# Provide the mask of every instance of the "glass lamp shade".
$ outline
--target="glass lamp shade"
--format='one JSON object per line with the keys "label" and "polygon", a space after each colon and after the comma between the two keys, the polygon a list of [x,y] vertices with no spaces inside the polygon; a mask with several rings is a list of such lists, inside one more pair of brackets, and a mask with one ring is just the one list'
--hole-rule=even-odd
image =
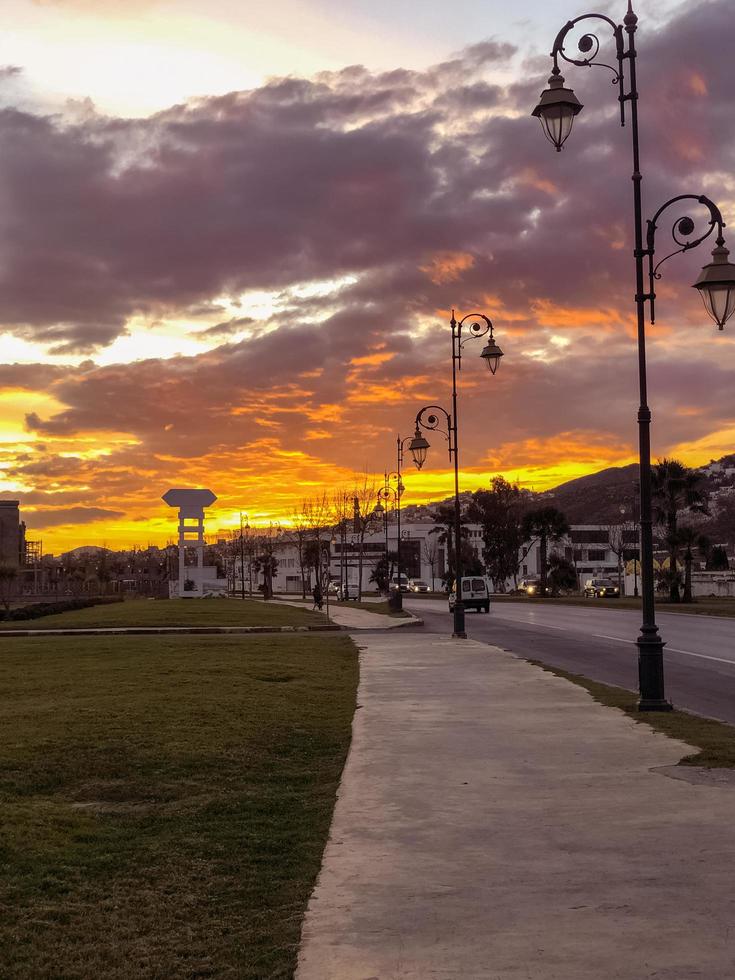
{"label": "glass lamp shade", "polygon": [[421,434],[417,427],[414,437],[409,445],[410,451],[417,469],[421,469],[426,459],[428,449],[430,445],[426,439]]}
{"label": "glass lamp shade", "polygon": [[492,336],[488,343],[483,349],[480,356],[484,359],[491,373],[494,375],[496,372],[500,362],[500,358],[504,355]]}
{"label": "glass lamp shade", "polygon": [[549,80],[549,87],[541,93],[539,104],[534,108],[532,115],[539,119],[546,138],[560,151],[570,134],[575,116],[580,112],[583,107],[572,90],[565,87],[563,76],[552,74]]}
{"label": "glass lamp shade", "polygon": [[721,240],[712,252],[712,262],[705,266],[694,286],[700,293],[706,310],[722,331],[726,322],[735,311],[735,265],[728,260],[729,251]]}
{"label": "glass lamp shade", "polygon": [[379,499],[374,508],[374,513],[378,515],[380,515],[384,513],[384,509],[383,505]]}

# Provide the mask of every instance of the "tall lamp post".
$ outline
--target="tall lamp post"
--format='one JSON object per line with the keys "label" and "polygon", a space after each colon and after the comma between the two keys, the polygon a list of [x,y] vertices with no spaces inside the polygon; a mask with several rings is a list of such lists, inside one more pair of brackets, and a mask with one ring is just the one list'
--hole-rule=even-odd
{"label": "tall lamp post", "polygon": [[401,545],[402,541],[401,532],[401,499],[404,489],[401,472],[404,460],[404,452],[406,445],[411,443],[413,436],[402,439],[399,434],[397,438],[397,466],[396,471],[387,474],[387,483],[395,485],[396,497],[397,527],[397,573],[399,588],[392,598],[395,610],[402,610],[402,593],[400,587],[402,571],[402,564]]}
{"label": "tall lamp post", "polygon": [[[382,516],[384,524],[385,548],[386,576],[386,591],[390,599],[390,573],[389,550],[389,527],[388,512],[391,501],[397,506],[399,497],[398,490],[389,484],[389,476],[386,472],[384,479],[384,485],[377,492],[377,502],[373,512],[378,516]],[[400,595],[400,575],[397,583],[399,584],[398,592]]]}
{"label": "tall lamp post", "polygon": [[[495,374],[503,355],[494,338],[492,322],[485,314],[471,313],[457,320],[453,309],[450,322],[452,341],[452,413],[437,405],[426,406],[417,413],[414,436],[409,445],[416,467],[420,470],[424,463],[430,444],[421,433],[421,429],[440,431],[448,441],[449,457],[454,463],[455,511],[454,515],[455,531],[455,594],[453,638],[466,638],[464,605],[461,598],[462,576],[461,549],[461,517],[459,491],[458,423],[457,412],[457,374],[461,367],[462,350],[466,341],[490,334],[480,355],[485,361],[491,373]],[[440,428],[441,419],[437,412],[443,416],[446,423],[446,430]],[[462,334],[466,324],[468,336],[463,339]]]}
{"label": "tall lamp post", "polygon": [[[660,278],[659,267],[673,255],[694,248],[717,230],[716,243],[710,263],[704,267],[694,287],[698,289],[707,311],[721,329],[735,310],[735,265],[729,262],[723,236],[724,223],[718,207],[704,195],[679,195],[666,202],[647,223],[647,235],[643,233],[638,117],[635,34],[638,20],[630,0],[623,24],[617,24],[604,14],[584,14],[568,22],[557,34],[551,54],[553,66],[549,82],[532,114],[540,120],[544,134],[559,152],[570,135],[574,119],[583,107],[571,89],[567,89],[559,68],[559,58],[578,67],[600,66],[611,70],[618,90],[621,125],[626,125],[626,102],[630,113],[633,160],[633,189],[637,327],[640,403],[638,414],[639,433],[642,626],[637,640],[639,672],[639,710],[670,710],[672,706],[665,698],[662,640],[655,622],[652,523],[650,446],[651,411],[648,405],[645,348],[645,305],[649,303],[650,321],[654,322],[655,281]],[[694,221],[687,215],[677,218],[672,229],[672,237],[678,248],[655,264],[655,239],[658,220],[667,209],[684,201],[695,201],[709,210],[709,227],[700,235],[696,234]],[[582,21],[599,21],[611,28],[615,43],[617,68],[595,60],[601,46],[595,33],[584,33],[578,42],[579,58],[569,57],[565,52],[565,42],[569,33]],[[648,290],[645,285],[644,259],[647,263]]]}

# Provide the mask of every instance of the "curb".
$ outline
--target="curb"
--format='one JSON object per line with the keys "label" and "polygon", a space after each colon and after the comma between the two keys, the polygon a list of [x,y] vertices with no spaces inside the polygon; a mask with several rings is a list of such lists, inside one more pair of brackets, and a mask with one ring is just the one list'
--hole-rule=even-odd
{"label": "curb", "polygon": [[353,626],[345,625],[340,628],[350,631],[389,631],[403,627],[417,625],[423,625],[424,621],[420,618],[411,616],[411,618],[400,618],[394,623],[385,626],[379,625]]}
{"label": "curb", "polygon": [[336,624],[326,624],[324,625],[288,626],[276,627],[262,626],[238,627],[135,627],[81,628],[24,630],[0,630],[0,638],[22,638],[42,636],[114,635],[146,635],[179,634],[214,635],[222,634],[241,635],[264,633],[288,633],[338,631],[344,629]]}

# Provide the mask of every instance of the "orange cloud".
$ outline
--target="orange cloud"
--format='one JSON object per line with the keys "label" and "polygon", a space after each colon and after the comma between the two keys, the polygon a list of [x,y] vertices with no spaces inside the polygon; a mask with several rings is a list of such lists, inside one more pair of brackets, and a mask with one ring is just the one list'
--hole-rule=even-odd
{"label": "orange cloud", "polygon": [[616,309],[607,307],[589,307],[563,306],[543,298],[532,301],[531,307],[538,321],[545,327],[558,329],[601,328],[607,331],[616,331],[622,328],[633,334],[635,329],[635,318],[633,314],[624,313]]}
{"label": "orange cloud", "polygon": [[428,264],[419,267],[422,272],[426,274],[432,283],[440,285],[458,280],[463,272],[473,267],[475,261],[473,256],[467,253],[461,252],[444,251],[435,253]]}
{"label": "orange cloud", "polygon": [[553,196],[560,193],[558,185],[547,178],[543,177],[532,167],[524,167],[516,176],[513,181],[513,184],[529,186],[542,191],[547,194]]}
{"label": "orange cloud", "polygon": [[390,361],[395,357],[395,353],[377,352],[362,356],[353,358],[348,363],[355,366],[377,366]]}
{"label": "orange cloud", "polygon": [[692,70],[689,74],[688,83],[689,81],[689,87],[692,93],[703,98],[709,94],[707,82],[699,72]]}

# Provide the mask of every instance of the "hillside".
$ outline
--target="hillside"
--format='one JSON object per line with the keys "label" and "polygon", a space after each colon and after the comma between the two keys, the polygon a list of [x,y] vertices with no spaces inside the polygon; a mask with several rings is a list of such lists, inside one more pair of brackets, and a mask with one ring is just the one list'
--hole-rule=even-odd
{"label": "hillside", "polygon": [[587,523],[591,524],[598,523],[602,524],[619,522],[621,518],[620,507],[625,506],[628,520],[634,509],[634,502],[637,498],[638,464],[632,464],[622,467],[611,467],[593,474],[572,480],[540,495],[539,500],[547,504],[553,504],[565,514],[569,522],[574,524]]}

